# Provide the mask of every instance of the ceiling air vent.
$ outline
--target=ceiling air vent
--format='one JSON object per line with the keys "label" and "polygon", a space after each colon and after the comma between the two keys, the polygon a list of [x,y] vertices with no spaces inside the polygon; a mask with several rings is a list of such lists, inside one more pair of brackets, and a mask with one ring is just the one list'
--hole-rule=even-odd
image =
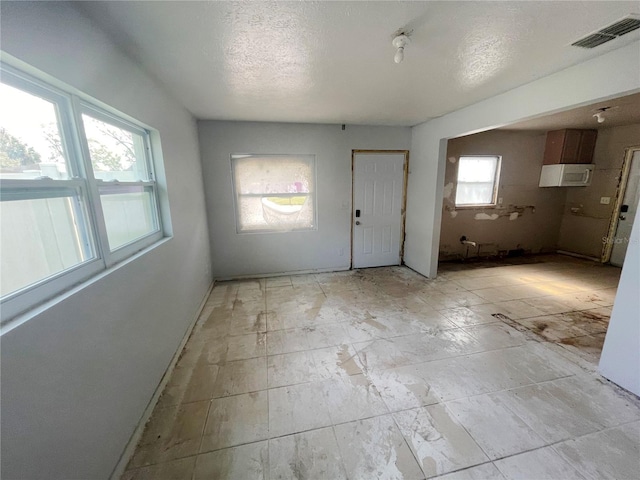
{"label": "ceiling air vent", "polygon": [[572,46],[587,48],[593,48],[640,28],[640,16],[636,15],[629,15],[605,27],[573,43]]}

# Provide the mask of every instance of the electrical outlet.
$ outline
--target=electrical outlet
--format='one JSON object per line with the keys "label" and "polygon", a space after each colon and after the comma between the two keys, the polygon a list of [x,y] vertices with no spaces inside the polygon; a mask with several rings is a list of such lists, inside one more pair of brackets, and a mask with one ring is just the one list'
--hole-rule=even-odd
{"label": "electrical outlet", "polygon": [[500,197],[498,199],[498,205],[502,205],[503,203],[503,199],[504,198]]}
{"label": "electrical outlet", "polygon": [[610,204],[610,197],[601,197],[600,200],[600,204],[602,204],[606,205]]}

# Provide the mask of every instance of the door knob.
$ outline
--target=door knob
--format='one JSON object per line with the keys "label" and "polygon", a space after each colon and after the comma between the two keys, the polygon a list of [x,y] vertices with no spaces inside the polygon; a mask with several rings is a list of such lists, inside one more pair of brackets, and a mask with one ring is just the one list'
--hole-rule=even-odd
{"label": "door knob", "polygon": [[620,215],[619,218],[621,220],[626,220],[626,216],[622,215]]}
{"label": "door knob", "polygon": [[356,225],[360,225],[360,221],[356,221],[355,224]]}

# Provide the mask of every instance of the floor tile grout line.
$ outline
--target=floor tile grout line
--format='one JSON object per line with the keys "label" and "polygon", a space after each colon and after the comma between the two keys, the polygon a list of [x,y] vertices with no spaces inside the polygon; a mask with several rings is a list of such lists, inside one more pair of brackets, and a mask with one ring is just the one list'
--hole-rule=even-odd
{"label": "floor tile grout line", "polygon": [[211,409],[213,401],[213,399],[210,399],[209,402],[207,409],[207,412],[205,416],[205,420],[203,424],[201,433],[200,437],[200,441],[198,446],[197,453],[198,454],[201,452],[202,446],[204,439],[206,428],[206,426],[208,422]]}
{"label": "floor tile grout line", "polygon": [[347,466],[343,456],[341,447],[337,437],[337,434],[335,429],[335,425],[333,425],[330,427],[333,433],[333,437],[336,443],[338,454],[339,455],[344,474],[345,474],[345,478],[348,478]]}
{"label": "floor tile grout line", "polygon": [[[436,478],[444,475],[448,475],[464,471],[473,468],[479,467],[485,465],[492,464],[493,466],[493,461],[492,460],[488,460],[488,461],[468,466],[445,472],[439,473],[433,476],[427,477],[426,476],[427,480]],[[496,469],[498,468],[494,465]],[[503,478],[506,479],[506,477]]]}

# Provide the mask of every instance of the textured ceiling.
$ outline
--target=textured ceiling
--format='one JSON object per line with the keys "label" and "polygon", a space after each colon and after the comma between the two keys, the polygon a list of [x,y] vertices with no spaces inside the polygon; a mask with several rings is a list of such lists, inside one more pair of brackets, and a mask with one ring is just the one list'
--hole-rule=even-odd
{"label": "textured ceiling", "polygon": [[[582,50],[568,44],[630,13],[640,13],[640,2],[558,2],[247,2],[75,2],[74,3],[148,71],[155,75],[198,119],[210,119],[396,125],[413,125],[458,109],[638,40],[640,30],[592,50]],[[405,49],[405,61],[398,65],[393,62],[392,34],[407,24],[413,31],[411,44]]]}
{"label": "textured ceiling", "polygon": [[[603,101],[593,104],[513,124],[503,128],[500,130],[523,130],[546,131],[567,128],[592,129],[600,129],[633,124],[640,124],[640,93]],[[599,108],[610,107],[608,111],[604,113],[605,123],[598,123],[593,116]]]}

